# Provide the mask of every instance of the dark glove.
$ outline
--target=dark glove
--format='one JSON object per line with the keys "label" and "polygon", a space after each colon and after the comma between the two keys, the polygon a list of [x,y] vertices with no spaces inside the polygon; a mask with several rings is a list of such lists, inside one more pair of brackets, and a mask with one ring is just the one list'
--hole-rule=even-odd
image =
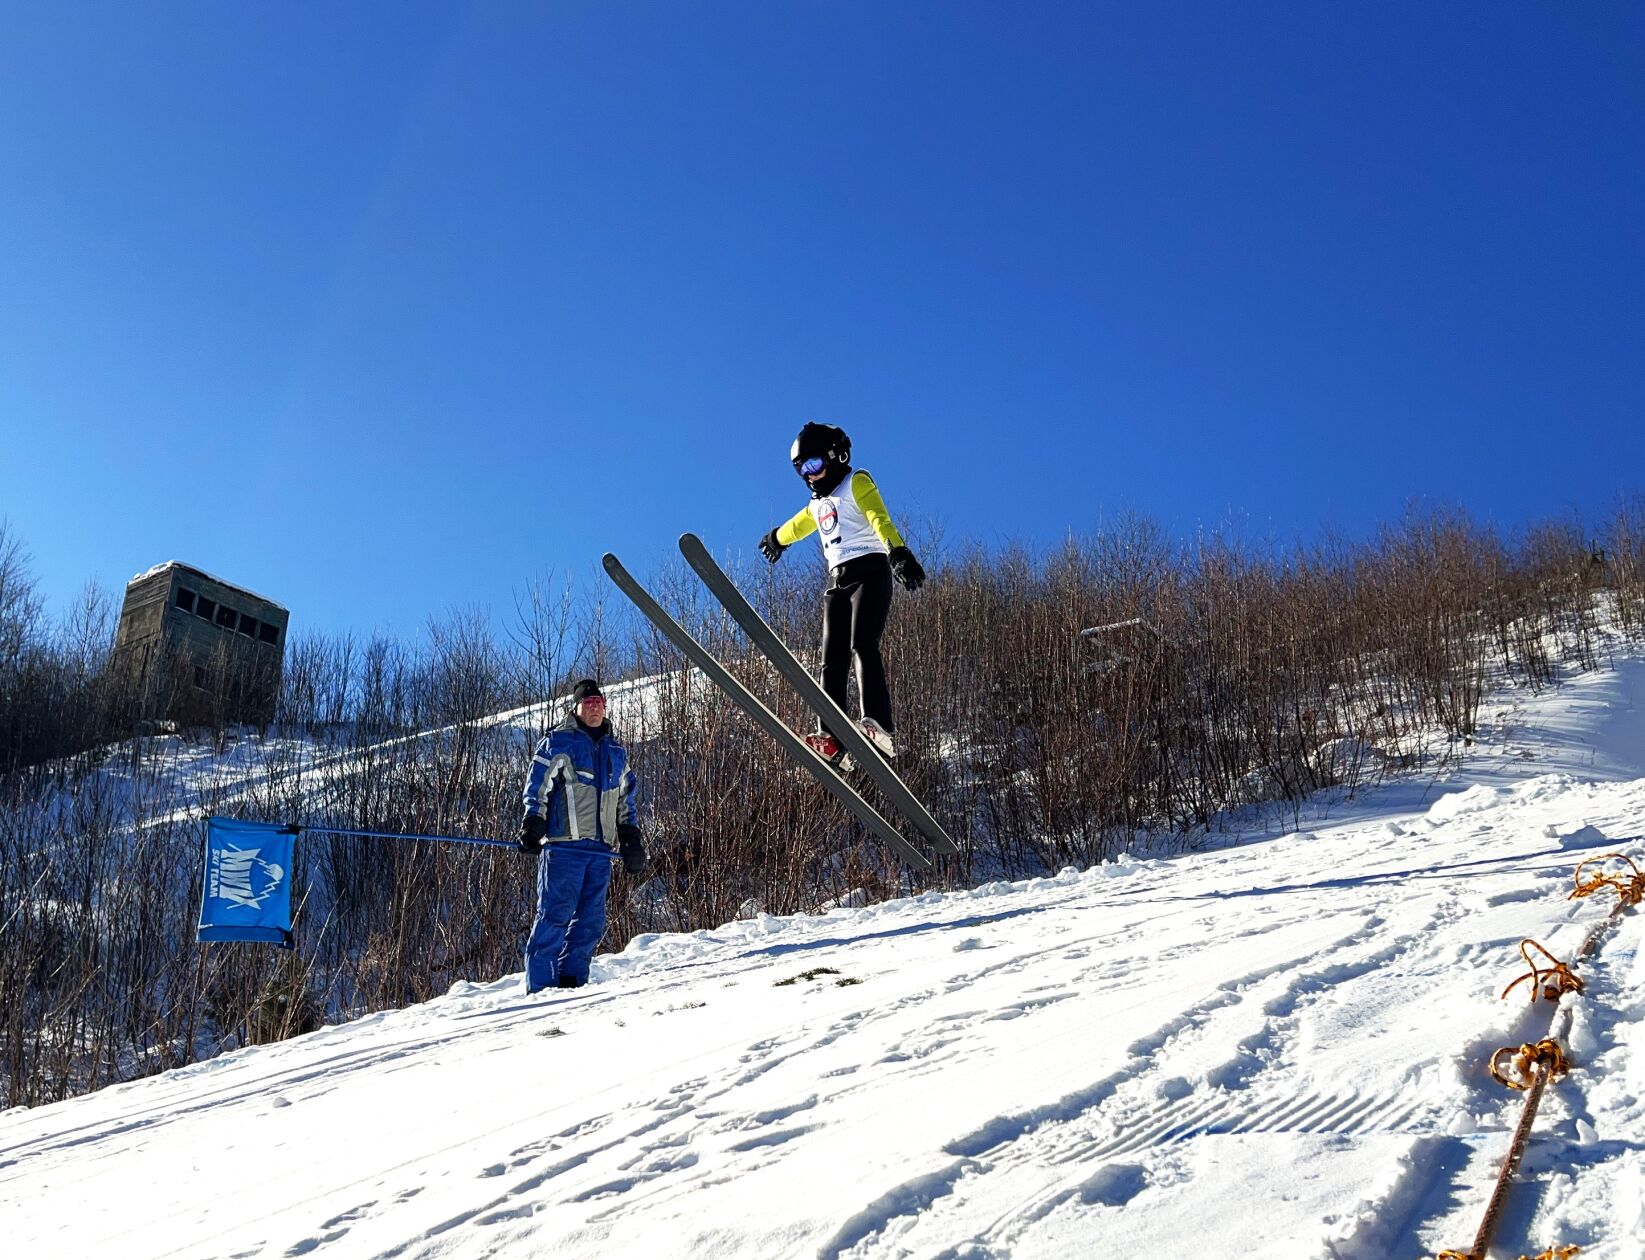
{"label": "dark glove", "polygon": [[786,549],[786,546],[778,541],[778,530],[774,529],[760,539],[759,546],[762,553],[769,562],[775,564]]}
{"label": "dark glove", "polygon": [[536,814],[528,814],[523,818],[516,842],[517,847],[524,853],[535,855],[541,851],[543,839],[547,831],[547,820]]}
{"label": "dark glove", "polygon": [[619,845],[623,867],[630,876],[638,876],[646,867],[646,856],[639,828],[632,824],[624,823],[618,825]]}
{"label": "dark glove", "polygon": [[910,591],[916,591],[925,581],[925,572],[907,546],[898,546],[891,549],[889,559],[894,576],[903,587]]}

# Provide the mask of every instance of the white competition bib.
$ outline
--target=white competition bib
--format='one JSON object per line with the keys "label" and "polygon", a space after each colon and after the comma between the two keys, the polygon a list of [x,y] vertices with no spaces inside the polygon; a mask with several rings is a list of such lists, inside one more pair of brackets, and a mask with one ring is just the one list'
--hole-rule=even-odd
{"label": "white competition bib", "polygon": [[888,554],[889,548],[876,534],[855,497],[854,484],[856,473],[855,469],[831,495],[811,500],[810,510],[817,525],[825,562],[831,567],[867,554]]}

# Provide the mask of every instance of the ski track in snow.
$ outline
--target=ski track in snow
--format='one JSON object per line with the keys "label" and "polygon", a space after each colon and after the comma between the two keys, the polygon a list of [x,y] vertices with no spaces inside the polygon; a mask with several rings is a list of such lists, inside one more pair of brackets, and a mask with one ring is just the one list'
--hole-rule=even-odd
{"label": "ski track in snow", "polygon": [[[1575,861],[1613,847],[1636,853],[1645,791],[1645,725],[1631,695],[1645,695],[1645,664],[1628,658],[1618,671],[1496,708],[1500,735],[1444,784],[1395,784],[1305,821],[1307,830],[1221,845],[1203,852],[810,917],[753,919],[711,932],[646,938],[599,962],[588,990],[524,999],[516,977],[49,1107],[0,1114],[0,1228],[22,1256],[437,1258],[520,1254],[1025,1260],[1041,1256],[1226,1254],[1354,1260],[1427,1254],[1471,1240],[1519,1107],[1482,1072],[1491,1049],[1542,1035],[1550,1010],[1498,999],[1527,934],[1569,957],[1609,906],[1564,900]],[[1638,1256],[1645,1247],[1645,978],[1637,913],[1621,918],[1590,965],[1569,1043],[1579,1070],[1549,1089],[1499,1247],[1581,1243],[1586,1260]]]}

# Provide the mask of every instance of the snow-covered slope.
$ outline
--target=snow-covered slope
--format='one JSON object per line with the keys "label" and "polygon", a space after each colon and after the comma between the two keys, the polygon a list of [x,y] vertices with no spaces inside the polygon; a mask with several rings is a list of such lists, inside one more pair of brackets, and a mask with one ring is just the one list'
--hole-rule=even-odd
{"label": "snow-covered slope", "polygon": [[[1398,784],[1304,819],[1302,832],[1244,836],[1206,851],[815,916],[740,922],[706,934],[646,937],[598,963],[589,989],[525,999],[517,977],[50,1107],[0,1114],[0,1245],[17,1257],[300,1256],[948,1257],[952,1260],[1047,1256],[1407,1257],[1469,1244],[1518,1107],[1482,1070],[1490,1049],[1543,1034],[1549,1012],[1499,1000],[1525,935],[1568,957],[1610,906],[1564,899],[1576,861],[1614,847],[1645,855],[1645,661],[1628,660],[1549,695],[1501,704],[1464,769],[1442,781]],[[1639,914],[1627,914],[1588,966],[1570,1045],[1578,1070],[1551,1088],[1501,1240],[1502,1255],[1576,1242],[1592,1260],[1645,1255],[1645,979]]]}

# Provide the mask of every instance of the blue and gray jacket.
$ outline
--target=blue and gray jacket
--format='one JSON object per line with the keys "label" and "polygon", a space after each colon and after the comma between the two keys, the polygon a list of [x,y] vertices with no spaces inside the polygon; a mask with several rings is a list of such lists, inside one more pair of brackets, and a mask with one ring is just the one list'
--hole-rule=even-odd
{"label": "blue and gray jacket", "polygon": [[618,825],[635,823],[635,778],[628,765],[628,754],[606,723],[598,740],[570,714],[538,744],[527,777],[523,796],[525,812],[546,818],[548,828],[544,844],[570,840],[597,840],[614,847],[618,844]]}

